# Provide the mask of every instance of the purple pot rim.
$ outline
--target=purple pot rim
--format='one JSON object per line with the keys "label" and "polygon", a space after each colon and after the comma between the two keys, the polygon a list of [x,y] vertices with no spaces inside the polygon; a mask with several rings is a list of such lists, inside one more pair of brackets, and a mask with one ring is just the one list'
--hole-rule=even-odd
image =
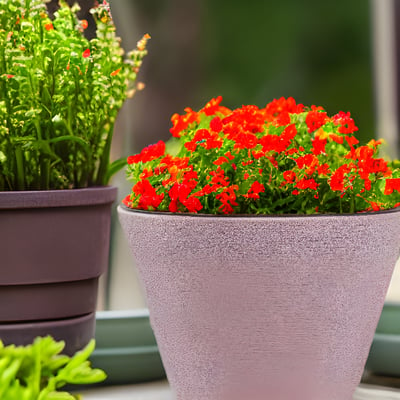
{"label": "purple pot rim", "polygon": [[152,211],[130,208],[123,204],[118,205],[118,212],[123,212],[135,214],[140,214],[148,216],[162,216],[176,218],[174,217],[181,218],[185,217],[188,218],[193,218],[226,219],[246,219],[244,218],[254,219],[258,218],[263,219],[300,219],[323,218],[347,218],[370,217],[376,217],[389,214],[395,214],[400,213],[400,207],[386,210],[368,212],[364,212],[349,214],[351,213],[337,214],[338,213],[324,214],[227,214],[183,213],[176,213],[160,211]]}
{"label": "purple pot rim", "polygon": [[27,191],[6,191],[0,192],[0,210],[17,209],[58,207],[83,206],[109,204],[113,203],[117,196],[117,187],[113,186],[101,186],[97,187],[93,187],[78,189],[47,190]]}
{"label": "purple pot rim", "polygon": [[36,328],[59,327],[57,328],[67,327],[72,325],[84,323],[96,318],[96,313],[94,312],[89,313],[77,316],[57,319],[47,320],[27,321],[4,323],[0,323],[0,332],[5,332],[9,330],[24,330],[28,328]]}

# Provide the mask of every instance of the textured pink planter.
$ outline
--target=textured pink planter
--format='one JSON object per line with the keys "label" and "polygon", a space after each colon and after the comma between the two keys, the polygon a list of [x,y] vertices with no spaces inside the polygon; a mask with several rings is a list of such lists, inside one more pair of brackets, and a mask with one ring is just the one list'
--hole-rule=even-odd
{"label": "textured pink planter", "polygon": [[396,260],[400,252],[400,211],[392,212],[335,216],[261,216],[257,217],[193,216],[133,211],[119,206],[120,220],[127,236],[146,291],[151,320],[168,378],[178,400],[350,400],[360,380]]}
{"label": "textured pink planter", "polygon": [[51,191],[0,192],[0,339],[5,343],[26,344],[31,342],[35,336],[51,334],[58,340],[66,340],[66,352],[71,353],[84,346],[94,336],[98,283],[99,276],[106,271],[108,264],[111,212],[111,206],[116,197],[117,191],[116,187],[99,187],[95,188]]}

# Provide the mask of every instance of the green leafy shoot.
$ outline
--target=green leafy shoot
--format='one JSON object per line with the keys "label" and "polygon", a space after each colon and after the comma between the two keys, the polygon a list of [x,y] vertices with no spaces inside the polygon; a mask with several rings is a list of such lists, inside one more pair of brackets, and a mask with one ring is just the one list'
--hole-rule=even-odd
{"label": "green leafy shoot", "polygon": [[98,383],[107,378],[104,371],[92,368],[88,359],[95,347],[95,342],[93,338],[86,347],[71,357],[61,354],[65,343],[55,341],[51,336],[37,337],[32,345],[22,346],[9,345],[5,347],[0,340],[0,399],[5,400],[77,400],[80,396],[59,390],[67,384],[91,384]]}

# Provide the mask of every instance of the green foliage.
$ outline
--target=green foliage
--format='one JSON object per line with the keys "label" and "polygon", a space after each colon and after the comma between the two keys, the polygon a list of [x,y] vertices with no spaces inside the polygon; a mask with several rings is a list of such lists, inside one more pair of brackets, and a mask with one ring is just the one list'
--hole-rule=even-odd
{"label": "green foliage", "polygon": [[78,352],[72,357],[60,354],[64,347],[64,342],[57,342],[49,336],[36,338],[32,345],[18,346],[12,345],[4,346],[0,340],[0,399],[5,400],[74,400],[80,398],[67,392],[58,390],[67,384],[91,384],[103,381],[107,377],[103,370],[92,369],[88,360],[95,347],[95,343],[93,339],[83,350]]}
{"label": "green foliage", "polygon": [[107,4],[103,4],[92,10],[97,26],[97,37],[89,41],[83,33],[88,22],[77,20],[78,6],[70,7],[62,0],[54,19],[50,21],[44,0],[0,0],[0,190],[29,190],[79,188],[106,184],[110,174],[109,155],[115,119],[126,98],[132,96],[136,88],[135,82],[143,58],[146,54],[147,34],[140,40],[137,48],[124,56]]}

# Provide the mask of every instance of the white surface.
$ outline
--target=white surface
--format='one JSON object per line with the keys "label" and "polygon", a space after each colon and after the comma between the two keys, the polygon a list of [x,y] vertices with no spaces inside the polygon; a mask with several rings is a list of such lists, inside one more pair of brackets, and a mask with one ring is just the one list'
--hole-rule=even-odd
{"label": "white surface", "polygon": [[392,388],[386,388],[368,385],[361,385],[357,389],[353,397],[354,400],[396,400],[400,399],[400,390]]}
{"label": "white surface", "polygon": [[159,381],[145,384],[136,384],[120,386],[113,386],[89,390],[80,392],[83,396],[83,400],[136,400],[174,400],[168,384],[166,381]]}
{"label": "white surface", "polygon": [[[166,381],[158,381],[150,383],[108,387],[89,390],[82,392],[83,400],[108,400],[110,399],[117,400],[174,400],[170,389]],[[355,400],[400,400],[400,389],[387,388],[369,385],[361,385],[356,391],[353,398]]]}
{"label": "white surface", "polygon": [[394,302],[400,302],[400,258],[399,258],[394,271],[390,286],[388,292],[387,297],[387,301]]}

